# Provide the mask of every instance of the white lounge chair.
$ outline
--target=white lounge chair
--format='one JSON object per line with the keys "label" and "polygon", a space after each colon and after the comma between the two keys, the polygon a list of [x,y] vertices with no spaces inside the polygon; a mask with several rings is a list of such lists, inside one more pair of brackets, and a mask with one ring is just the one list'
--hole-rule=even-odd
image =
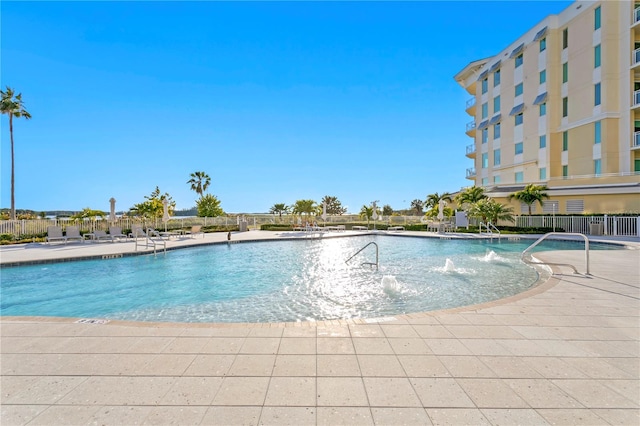
{"label": "white lounge chair", "polygon": [[109,229],[109,234],[114,241],[117,239],[126,239],[127,237],[126,235],[122,233],[122,227],[110,226]]}
{"label": "white lounge chair", "polygon": [[191,229],[184,232],[186,234],[191,236],[191,238],[195,238],[196,235],[200,235],[200,233],[204,239],[204,233],[205,232],[201,231],[202,225],[193,225]]}
{"label": "white lounge chair", "polygon": [[137,225],[132,225],[131,232],[127,235],[131,238],[148,238],[148,236],[141,226]]}
{"label": "white lounge chair", "polygon": [[85,238],[89,238],[89,239],[94,241],[107,240],[111,240],[113,243],[113,237],[105,232],[106,231],[99,230],[95,230],[94,232],[87,234],[85,234]]}
{"label": "white lounge chair", "polygon": [[61,227],[57,226],[48,226],[47,229],[47,234],[46,241],[49,243],[56,241],[63,241],[66,245],[67,239],[68,238],[64,236]]}
{"label": "white lounge chair", "polygon": [[84,242],[84,238],[80,233],[79,228],[76,226],[67,226],[66,229],[66,237],[67,241],[72,240],[77,240],[81,242]]}

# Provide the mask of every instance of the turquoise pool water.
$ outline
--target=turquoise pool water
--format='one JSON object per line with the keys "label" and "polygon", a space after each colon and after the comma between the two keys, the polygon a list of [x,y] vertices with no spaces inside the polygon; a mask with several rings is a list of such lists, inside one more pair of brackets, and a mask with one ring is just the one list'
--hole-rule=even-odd
{"label": "turquoise pool water", "polygon": [[[170,251],[165,255],[127,257],[118,259],[69,262],[4,268],[0,269],[0,314],[7,316],[48,316],[182,322],[273,322],[377,317],[441,309],[486,302],[519,293],[535,284],[540,272],[520,262],[520,253],[532,242],[493,242],[474,240],[445,240],[377,235],[317,240],[276,241],[214,245]],[[379,270],[361,263],[375,261],[375,248],[371,245],[347,264],[345,260],[372,240],[379,245]],[[539,249],[583,248],[583,243],[548,241],[540,245]],[[591,244],[592,249],[613,248]]]}

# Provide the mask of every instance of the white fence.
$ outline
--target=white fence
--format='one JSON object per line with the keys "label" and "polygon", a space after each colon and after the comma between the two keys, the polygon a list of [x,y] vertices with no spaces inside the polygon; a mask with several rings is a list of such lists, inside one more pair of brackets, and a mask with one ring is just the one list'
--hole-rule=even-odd
{"label": "white fence", "polygon": [[[635,236],[640,237],[640,217],[636,216],[617,216],[603,215],[601,216],[516,216],[515,226],[525,228],[550,228],[559,231],[596,235],[625,236]],[[500,223],[500,225],[512,225],[514,224]]]}

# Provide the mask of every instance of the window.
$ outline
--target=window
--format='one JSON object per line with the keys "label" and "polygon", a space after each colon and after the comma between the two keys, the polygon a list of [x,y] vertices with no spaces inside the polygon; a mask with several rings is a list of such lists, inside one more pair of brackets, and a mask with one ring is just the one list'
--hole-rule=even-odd
{"label": "window", "polygon": [[487,143],[488,139],[488,128],[484,128],[483,130],[482,128],[481,138],[482,136],[482,144]]}
{"label": "window", "polygon": [[601,174],[601,159],[597,159],[595,160],[594,161],[594,173],[596,176],[600,176]]}
{"label": "window", "polygon": [[482,186],[487,186],[488,184],[488,178],[482,178],[481,183]]}
{"label": "window", "polygon": [[501,182],[501,178],[500,175],[497,175],[493,177],[493,183],[496,184],[500,183]]}
{"label": "window", "polygon": [[515,115],[515,125],[521,125],[523,122],[523,113],[520,113]]}
{"label": "window", "polygon": [[539,42],[540,53],[541,52],[545,50],[546,50],[546,38],[542,38]]}
{"label": "window", "polygon": [[515,175],[515,181],[516,183],[520,183],[523,182],[523,172],[516,172]]}
{"label": "window", "polygon": [[546,82],[546,70],[541,70],[539,74],[539,83],[542,84]]}
{"label": "window", "polygon": [[493,109],[494,113],[496,113],[500,111],[500,97],[498,94],[493,100]]}
{"label": "window", "polygon": [[546,168],[540,168],[539,171],[539,180],[544,181],[542,180],[546,180]]}
{"label": "window", "polygon": [[488,103],[483,103],[481,107],[482,120],[488,117]]}
{"label": "window", "polygon": [[523,83],[520,83],[515,86],[515,95],[516,97],[523,94]]}
{"label": "window", "polygon": [[546,135],[542,135],[540,136],[539,137],[539,148],[546,148]]}
{"label": "window", "polygon": [[601,8],[599,5],[594,11],[594,30],[598,30],[601,26]]}
{"label": "window", "polygon": [[568,146],[569,140],[568,135],[568,131],[564,131],[562,135],[562,151],[568,151]]}
{"label": "window", "polygon": [[501,135],[501,123],[497,122],[499,123],[494,124],[494,129],[493,127],[494,133],[494,139],[499,139]]}
{"label": "window", "polygon": [[494,72],[493,83],[494,87],[500,85],[500,69],[499,69]]}
{"label": "window", "polygon": [[522,154],[523,152],[523,142],[519,142],[515,144],[515,155]]}
{"label": "window", "polygon": [[522,53],[517,56],[516,55],[515,62],[515,68],[516,68],[520,67],[523,63],[523,55]]}
{"label": "window", "polygon": [[562,33],[562,48],[565,49],[568,47],[568,30],[569,29],[565,28]]}
{"label": "window", "polygon": [[562,117],[567,117],[568,115],[568,97],[564,97],[563,99],[562,97]]}
{"label": "window", "polygon": [[540,114],[541,117],[546,115],[546,101],[545,103],[541,103],[539,106],[539,110]]}
{"label": "window", "polygon": [[566,83],[568,80],[568,62],[566,62],[562,64],[562,83]]}
{"label": "window", "polygon": [[544,201],[543,204],[543,212],[548,213],[557,213],[559,210],[559,202],[557,201]]}
{"label": "window", "polygon": [[563,165],[562,168],[562,177],[566,177],[570,176],[568,174],[568,165]]}
{"label": "window", "polygon": [[601,66],[601,45],[598,45],[594,47],[594,68],[597,68]]}
{"label": "window", "polygon": [[482,90],[482,94],[486,93],[488,90],[488,79],[486,78],[484,78],[481,83]]}
{"label": "window", "polygon": [[594,86],[594,105],[597,106],[601,104],[601,83],[596,83]]}
{"label": "window", "polygon": [[493,155],[494,160],[493,165],[495,166],[499,166],[501,163],[501,153],[500,149],[495,149]]}
{"label": "window", "polygon": [[594,144],[600,144],[601,142],[601,121],[596,121],[594,124]]}
{"label": "window", "polygon": [[483,153],[482,156],[482,167],[483,169],[488,167],[488,153]]}

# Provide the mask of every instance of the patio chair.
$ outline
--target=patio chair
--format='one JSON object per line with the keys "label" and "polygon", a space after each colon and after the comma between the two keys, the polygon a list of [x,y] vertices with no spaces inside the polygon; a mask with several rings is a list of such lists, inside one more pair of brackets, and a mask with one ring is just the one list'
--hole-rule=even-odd
{"label": "patio chair", "polygon": [[67,239],[67,237],[63,236],[63,233],[61,227],[57,226],[48,226],[47,229],[47,235],[46,240],[49,244],[50,243],[54,241],[63,241],[66,245]]}
{"label": "patio chair", "polygon": [[72,240],[77,240],[81,242],[84,242],[84,238],[80,233],[79,228],[76,226],[67,226],[66,229],[66,237],[67,241]]}
{"label": "patio chair", "polygon": [[148,238],[148,236],[141,226],[137,225],[132,225],[131,232],[127,235],[131,238]]}
{"label": "patio chair", "polygon": [[126,235],[122,233],[122,228],[120,227],[114,226],[110,226],[109,229],[109,234],[114,241],[117,239],[119,240],[122,239],[126,239],[127,237]]}
{"label": "patio chair", "polygon": [[201,231],[202,225],[195,225],[189,230],[185,231],[185,234],[190,235],[191,235],[191,238],[195,238],[195,236],[201,234],[204,239],[204,233],[205,232]]}
{"label": "patio chair", "polygon": [[113,243],[113,239],[112,236],[101,230],[95,230],[93,233],[85,234],[85,238],[89,238],[89,239],[94,241],[107,240],[111,240]]}

